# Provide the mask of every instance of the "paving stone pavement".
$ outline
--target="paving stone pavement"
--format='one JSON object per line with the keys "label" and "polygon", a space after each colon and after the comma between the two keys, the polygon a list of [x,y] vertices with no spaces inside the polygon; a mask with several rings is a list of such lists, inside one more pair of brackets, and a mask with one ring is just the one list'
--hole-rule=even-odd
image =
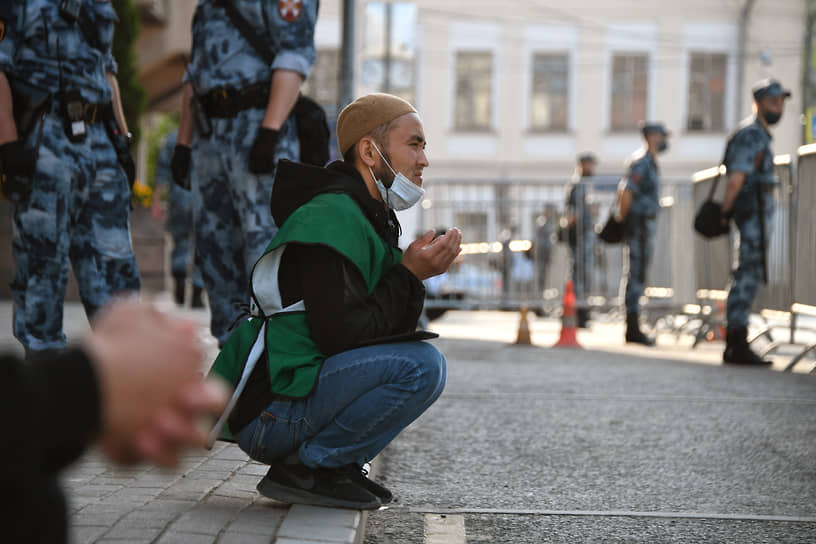
{"label": "paving stone pavement", "polygon": [[[265,499],[256,492],[255,486],[266,470],[265,466],[252,461],[235,445],[219,443],[210,451],[190,453],[184,457],[179,468],[172,471],[146,466],[124,468],[112,466],[97,452],[91,451],[62,475],[68,499],[73,543],[147,542],[156,543],[235,543],[316,544],[361,542],[365,534],[367,515],[361,512],[288,505]],[[498,349],[514,340],[518,316],[493,312],[456,312],[429,327],[443,334],[440,347],[450,352],[451,360],[479,361],[485,349],[455,340],[473,337],[475,330],[481,340],[491,340]],[[660,359],[682,360],[719,365],[722,345],[717,343],[689,350],[689,338],[677,340],[663,336],[657,348],[650,350],[623,346],[621,325],[601,323],[595,325],[592,332],[579,332],[579,339],[589,348],[603,349],[607,352]],[[78,339],[88,326],[80,304],[67,304],[65,315],[65,328],[70,341]],[[0,349],[23,352],[11,335],[11,307],[7,301],[0,301]],[[557,337],[560,324],[555,320],[536,320],[531,323],[534,341],[538,346],[551,345]],[[178,312],[201,323],[201,337],[208,351],[202,366],[209,364],[215,356],[216,345],[207,332],[208,312],[187,310]],[[394,542],[406,542],[403,526],[390,520]],[[391,451],[391,456],[404,454],[406,449],[398,439]],[[405,441],[429,423],[420,421],[417,428],[406,433]],[[450,383],[447,403],[456,400],[454,383]],[[371,519],[382,519],[383,513],[377,511]],[[408,484],[403,482],[394,489],[398,492]]]}
{"label": "paving stone pavement", "polygon": [[73,538],[77,544],[112,541],[171,543],[175,542],[194,543],[271,543],[289,511],[289,506],[263,498],[255,490],[256,483],[266,472],[266,466],[249,460],[237,446],[219,443],[206,454],[191,454],[184,457],[178,469],[172,471],[146,466],[123,468],[113,466],[93,451],[64,473],[63,480],[68,499]]}
{"label": "paving stone pavement", "polygon": [[[263,497],[254,489],[268,467],[251,460],[236,445],[219,442],[211,450],[187,453],[177,469],[169,470],[151,466],[121,467],[113,465],[95,450],[91,450],[63,473],[62,480],[68,503],[71,539],[74,544],[96,543],[219,544],[352,544],[361,540],[366,518],[358,511],[283,504]],[[188,309],[172,311],[201,324],[200,335],[206,351],[203,369],[212,362],[217,352],[217,345],[208,332],[209,313],[205,310],[193,311]],[[0,350],[23,354],[22,348],[12,335],[12,312],[10,301],[0,301]],[[65,306],[64,326],[69,342],[78,340],[89,327],[80,304],[70,303]],[[158,304],[171,308],[168,293],[158,295]]]}

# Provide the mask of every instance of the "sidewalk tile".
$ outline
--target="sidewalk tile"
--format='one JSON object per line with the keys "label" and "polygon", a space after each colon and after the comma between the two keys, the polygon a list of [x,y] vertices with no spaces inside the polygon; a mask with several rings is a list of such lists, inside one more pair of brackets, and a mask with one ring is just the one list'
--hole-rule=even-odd
{"label": "sidewalk tile", "polygon": [[300,505],[293,505],[278,532],[279,539],[301,539],[335,543],[352,543],[355,538],[356,530],[361,518],[360,512],[356,510],[337,509]]}
{"label": "sidewalk tile", "polygon": [[223,504],[200,504],[183,514],[174,522],[170,526],[170,530],[180,532],[186,532],[200,534],[218,535],[238,514],[245,505],[237,502],[231,504],[227,503]]}
{"label": "sidewalk tile", "polygon": [[108,530],[108,526],[78,526],[72,523],[70,530],[73,544],[89,544],[94,542],[103,534]]}
{"label": "sidewalk tile", "polygon": [[156,544],[214,544],[216,541],[216,537],[212,535],[207,535],[177,532],[173,531],[168,531],[159,538],[156,542]]}

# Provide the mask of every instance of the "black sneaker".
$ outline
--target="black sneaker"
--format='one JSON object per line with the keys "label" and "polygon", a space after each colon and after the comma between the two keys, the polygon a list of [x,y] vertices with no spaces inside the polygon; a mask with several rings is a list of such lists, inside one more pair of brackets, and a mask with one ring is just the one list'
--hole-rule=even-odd
{"label": "black sneaker", "polygon": [[257,490],[266,497],[283,502],[319,506],[356,509],[377,509],[382,503],[379,498],[353,480],[346,469],[312,469],[302,464],[285,464],[281,462],[271,465],[267,474],[257,485]]}
{"label": "black sneaker", "polygon": [[382,504],[386,504],[391,502],[393,498],[392,492],[383,486],[368,478],[368,471],[354,464],[344,466],[339,469],[346,472],[352,481],[364,488],[381,500]]}

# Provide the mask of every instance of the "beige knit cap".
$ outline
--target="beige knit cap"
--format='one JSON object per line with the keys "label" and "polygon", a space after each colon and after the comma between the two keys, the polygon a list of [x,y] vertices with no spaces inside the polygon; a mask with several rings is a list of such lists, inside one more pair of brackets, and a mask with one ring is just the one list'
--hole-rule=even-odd
{"label": "beige knit cap", "polygon": [[363,137],[378,127],[387,123],[407,113],[417,113],[415,108],[407,101],[399,97],[384,93],[372,93],[358,98],[343,109],[338,117],[336,130],[338,143],[342,155]]}

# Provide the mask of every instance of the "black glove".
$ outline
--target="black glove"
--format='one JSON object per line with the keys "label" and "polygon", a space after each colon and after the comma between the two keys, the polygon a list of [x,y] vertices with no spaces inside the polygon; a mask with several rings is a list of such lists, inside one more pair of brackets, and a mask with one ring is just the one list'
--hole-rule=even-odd
{"label": "black glove", "polygon": [[249,154],[249,170],[254,174],[266,174],[272,172],[275,166],[275,150],[277,146],[279,135],[279,131],[262,127],[260,127],[255,140]]}
{"label": "black glove", "polygon": [[10,201],[19,202],[25,199],[30,194],[35,165],[34,152],[26,149],[23,141],[19,139],[0,145],[0,182],[2,182],[2,192]]}
{"label": "black glove", "polygon": [[173,154],[171,159],[170,168],[173,180],[176,184],[185,189],[190,189],[189,169],[190,165],[191,147],[181,144],[176,144],[174,148]]}

